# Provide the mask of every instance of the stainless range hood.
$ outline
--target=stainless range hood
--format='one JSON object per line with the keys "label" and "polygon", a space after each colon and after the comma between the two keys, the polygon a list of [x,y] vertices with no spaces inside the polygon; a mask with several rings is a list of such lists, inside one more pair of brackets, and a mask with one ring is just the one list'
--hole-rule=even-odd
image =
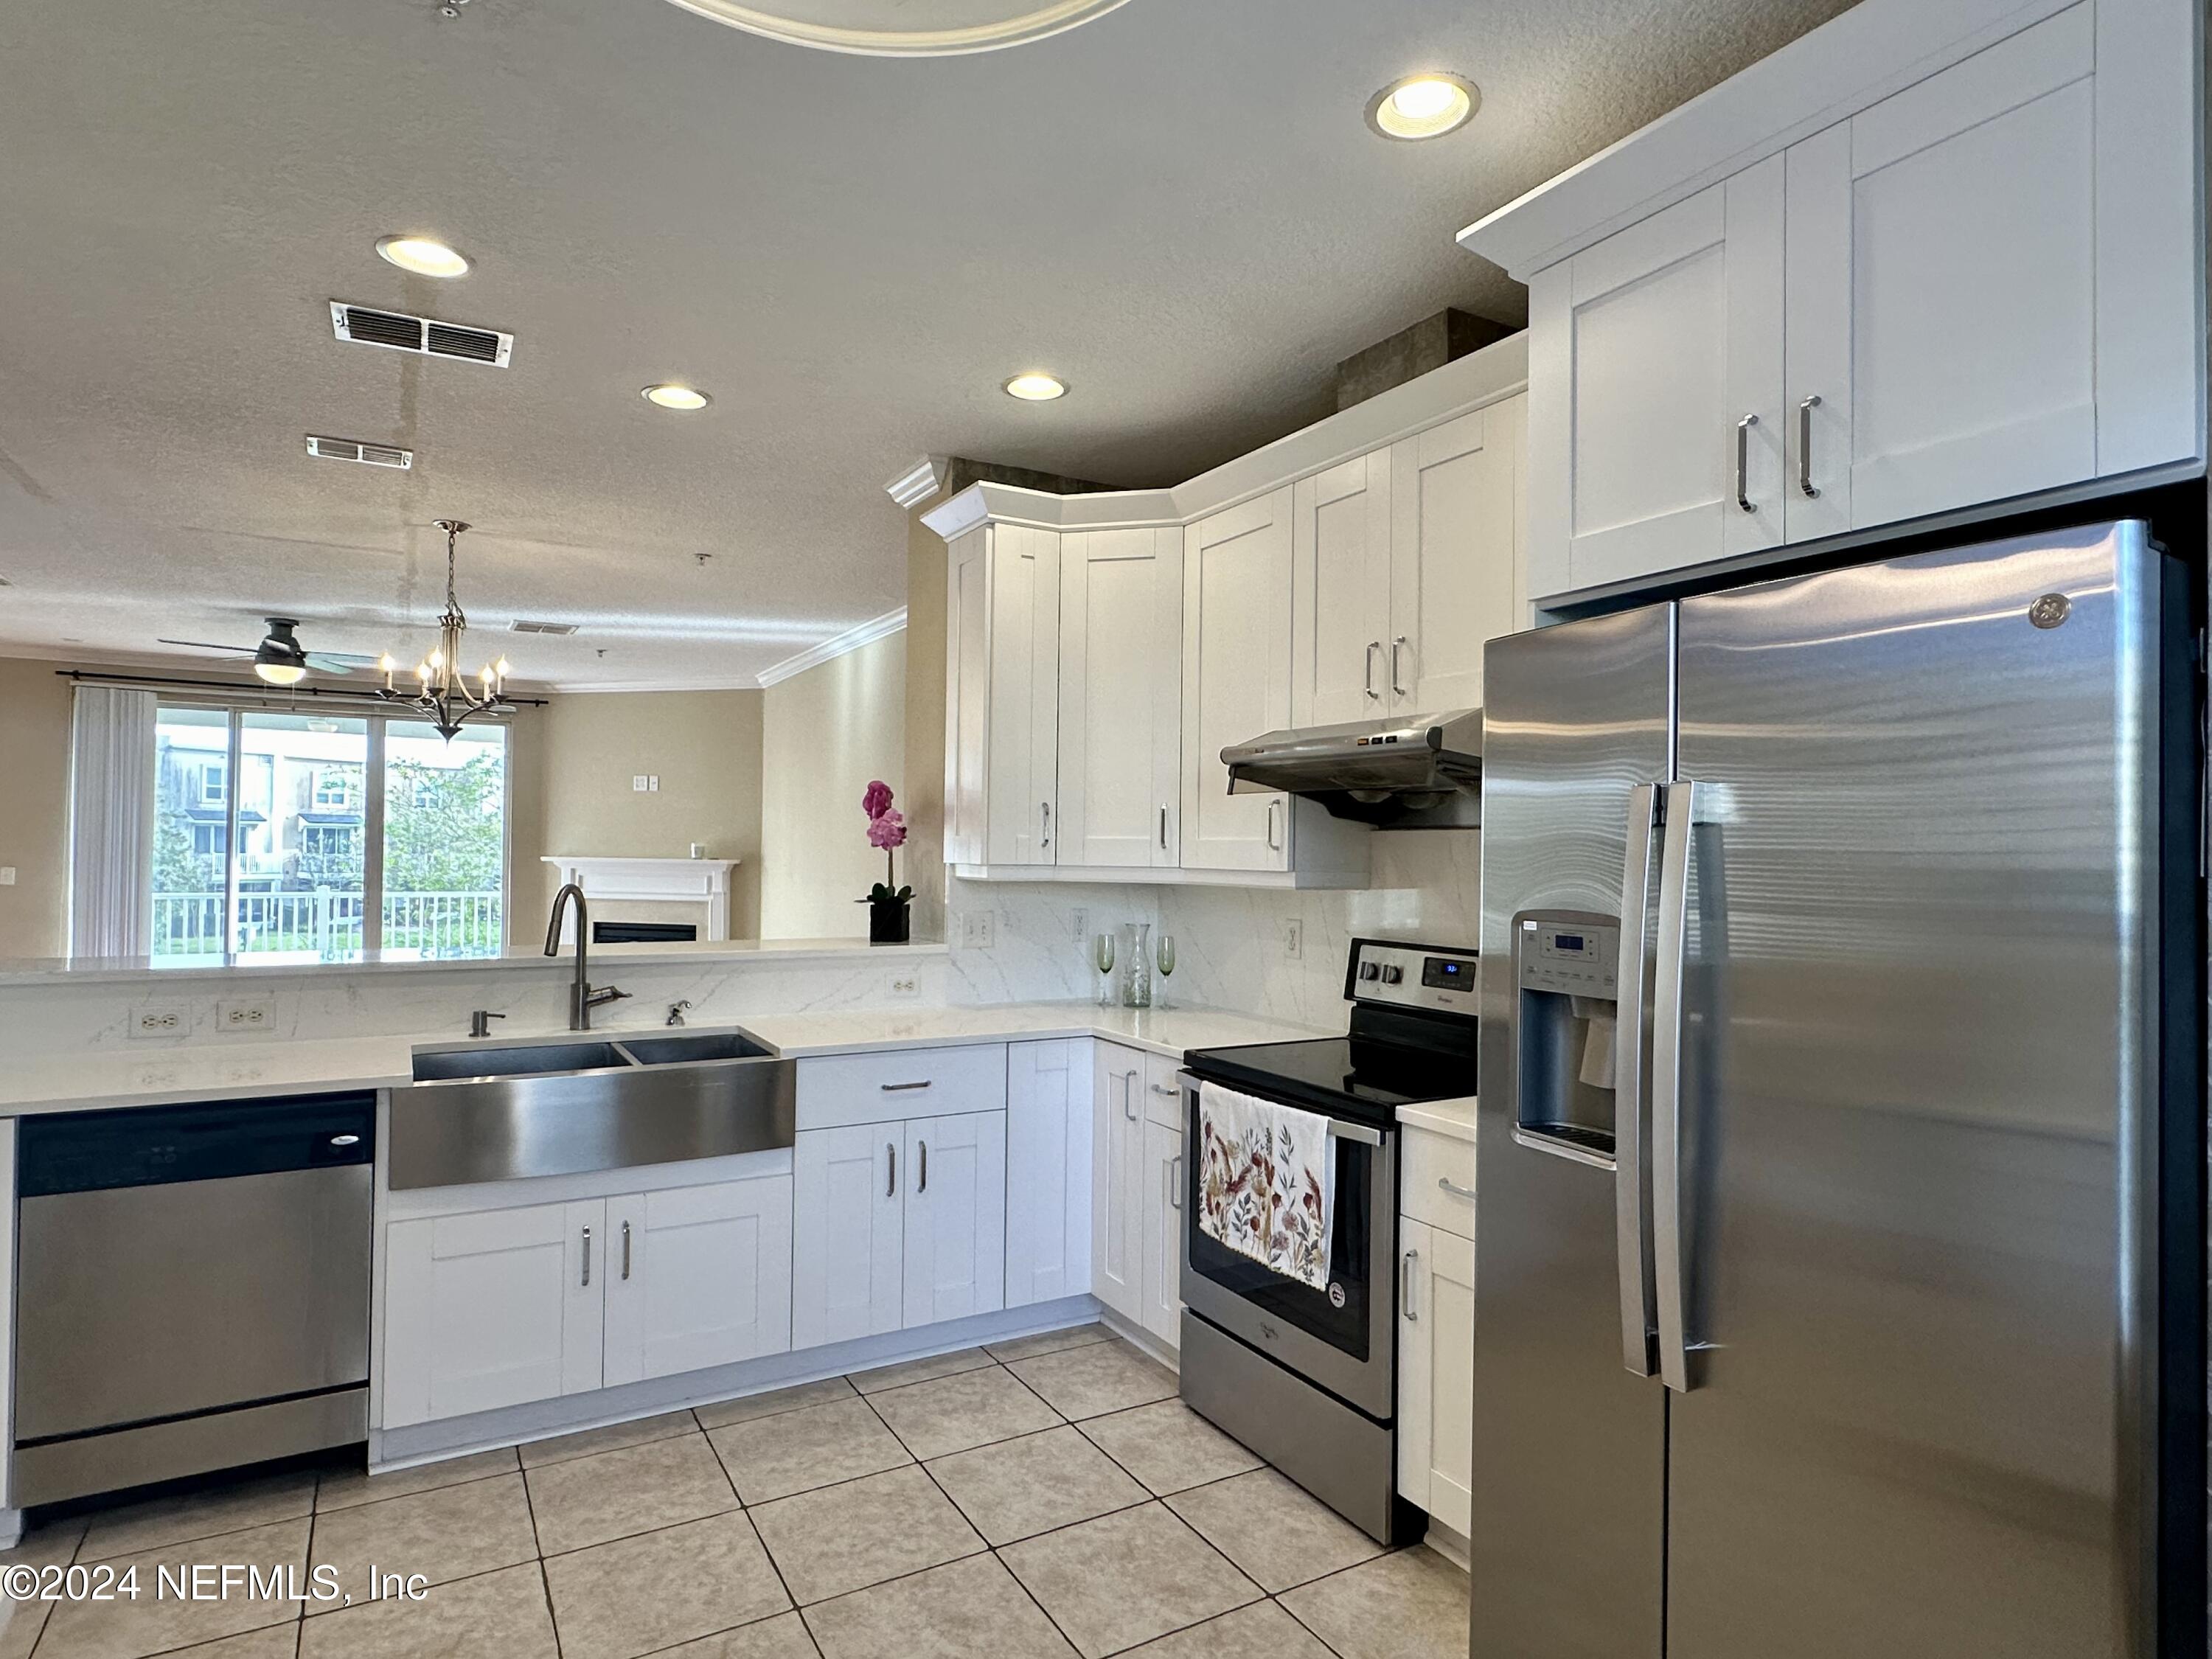
{"label": "stainless range hood", "polygon": [[1232,793],[1286,792],[1316,800],[1337,817],[1388,829],[1479,827],[1482,714],[1480,709],[1277,732],[1222,750]]}

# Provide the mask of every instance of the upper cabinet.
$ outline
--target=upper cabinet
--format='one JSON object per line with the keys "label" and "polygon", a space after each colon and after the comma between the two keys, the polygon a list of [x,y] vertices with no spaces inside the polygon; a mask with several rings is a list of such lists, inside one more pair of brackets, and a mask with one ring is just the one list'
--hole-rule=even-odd
{"label": "upper cabinet", "polygon": [[1181,797],[1184,533],[1180,528],[1128,528],[1064,535],[1060,577],[1059,800],[1060,862],[1091,868],[1171,869],[1177,866]]}
{"label": "upper cabinet", "polygon": [[980,526],[951,543],[948,559],[945,855],[948,863],[1048,865],[1056,861],[1060,538],[1056,532],[1011,525]]}
{"label": "upper cabinet", "polygon": [[2190,0],[1869,0],[1462,235],[1530,283],[1529,598],[1587,590],[1774,548],[2116,479],[2129,484],[2201,472],[2205,452],[2199,44]]}
{"label": "upper cabinet", "polygon": [[1371,833],[1301,798],[1230,792],[1222,750],[1284,728],[1479,706],[1483,644],[1525,623],[1526,355],[1516,335],[1171,489],[1059,495],[984,482],[923,515],[948,544],[946,860],[960,878],[1310,887],[1365,886]]}

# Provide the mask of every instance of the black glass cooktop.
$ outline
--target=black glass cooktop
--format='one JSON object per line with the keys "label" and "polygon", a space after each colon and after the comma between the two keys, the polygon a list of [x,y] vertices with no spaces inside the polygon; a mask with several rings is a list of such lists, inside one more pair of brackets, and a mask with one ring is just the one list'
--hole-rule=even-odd
{"label": "black glass cooktop", "polygon": [[1445,1052],[1355,1036],[1192,1050],[1185,1056],[1187,1066],[1196,1075],[1243,1091],[1330,1110],[1348,1107],[1389,1119],[1401,1105],[1472,1096],[1477,1091],[1474,1055]]}

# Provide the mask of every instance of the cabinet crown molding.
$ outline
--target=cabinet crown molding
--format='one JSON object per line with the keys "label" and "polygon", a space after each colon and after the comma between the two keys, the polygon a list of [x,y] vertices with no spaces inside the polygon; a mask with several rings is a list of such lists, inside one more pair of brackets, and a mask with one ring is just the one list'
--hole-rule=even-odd
{"label": "cabinet crown molding", "polygon": [[1497,264],[1520,282],[1593,243],[1856,112],[2078,0],[1865,0],[1459,233],[1459,246]]}
{"label": "cabinet crown molding", "polygon": [[1525,390],[1528,380],[1528,337],[1524,330],[1169,489],[1113,491],[1062,495],[987,482],[978,483],[921,515],[923,523],[948,543],[984,524],[1011,524],[1056,532],[1182,526]]}

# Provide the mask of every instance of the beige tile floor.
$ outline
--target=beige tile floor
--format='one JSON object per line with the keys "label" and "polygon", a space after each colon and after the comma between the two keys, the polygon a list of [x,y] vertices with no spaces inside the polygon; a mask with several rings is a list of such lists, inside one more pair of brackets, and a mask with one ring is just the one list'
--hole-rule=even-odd
{"label": "beige tile floor", "polygon": [[[301,1608],[289,1601],[21,1604],[0,1632],[0,1659],[1462,1659],[1466,1651],[1467,1578],[1425,1547],[1389,1554],[1181,1405],[1172,1374],[1095,1324],[375,1478],[355,1472],[288,1473],[76,1516],[35,1530],[7,1562],[136,1565],[232,1562],[335,1570],[354,1605]],[[422,1601],[374,1601],[366,1592],[372,1569],[423,1574],[433,1586]]]}

